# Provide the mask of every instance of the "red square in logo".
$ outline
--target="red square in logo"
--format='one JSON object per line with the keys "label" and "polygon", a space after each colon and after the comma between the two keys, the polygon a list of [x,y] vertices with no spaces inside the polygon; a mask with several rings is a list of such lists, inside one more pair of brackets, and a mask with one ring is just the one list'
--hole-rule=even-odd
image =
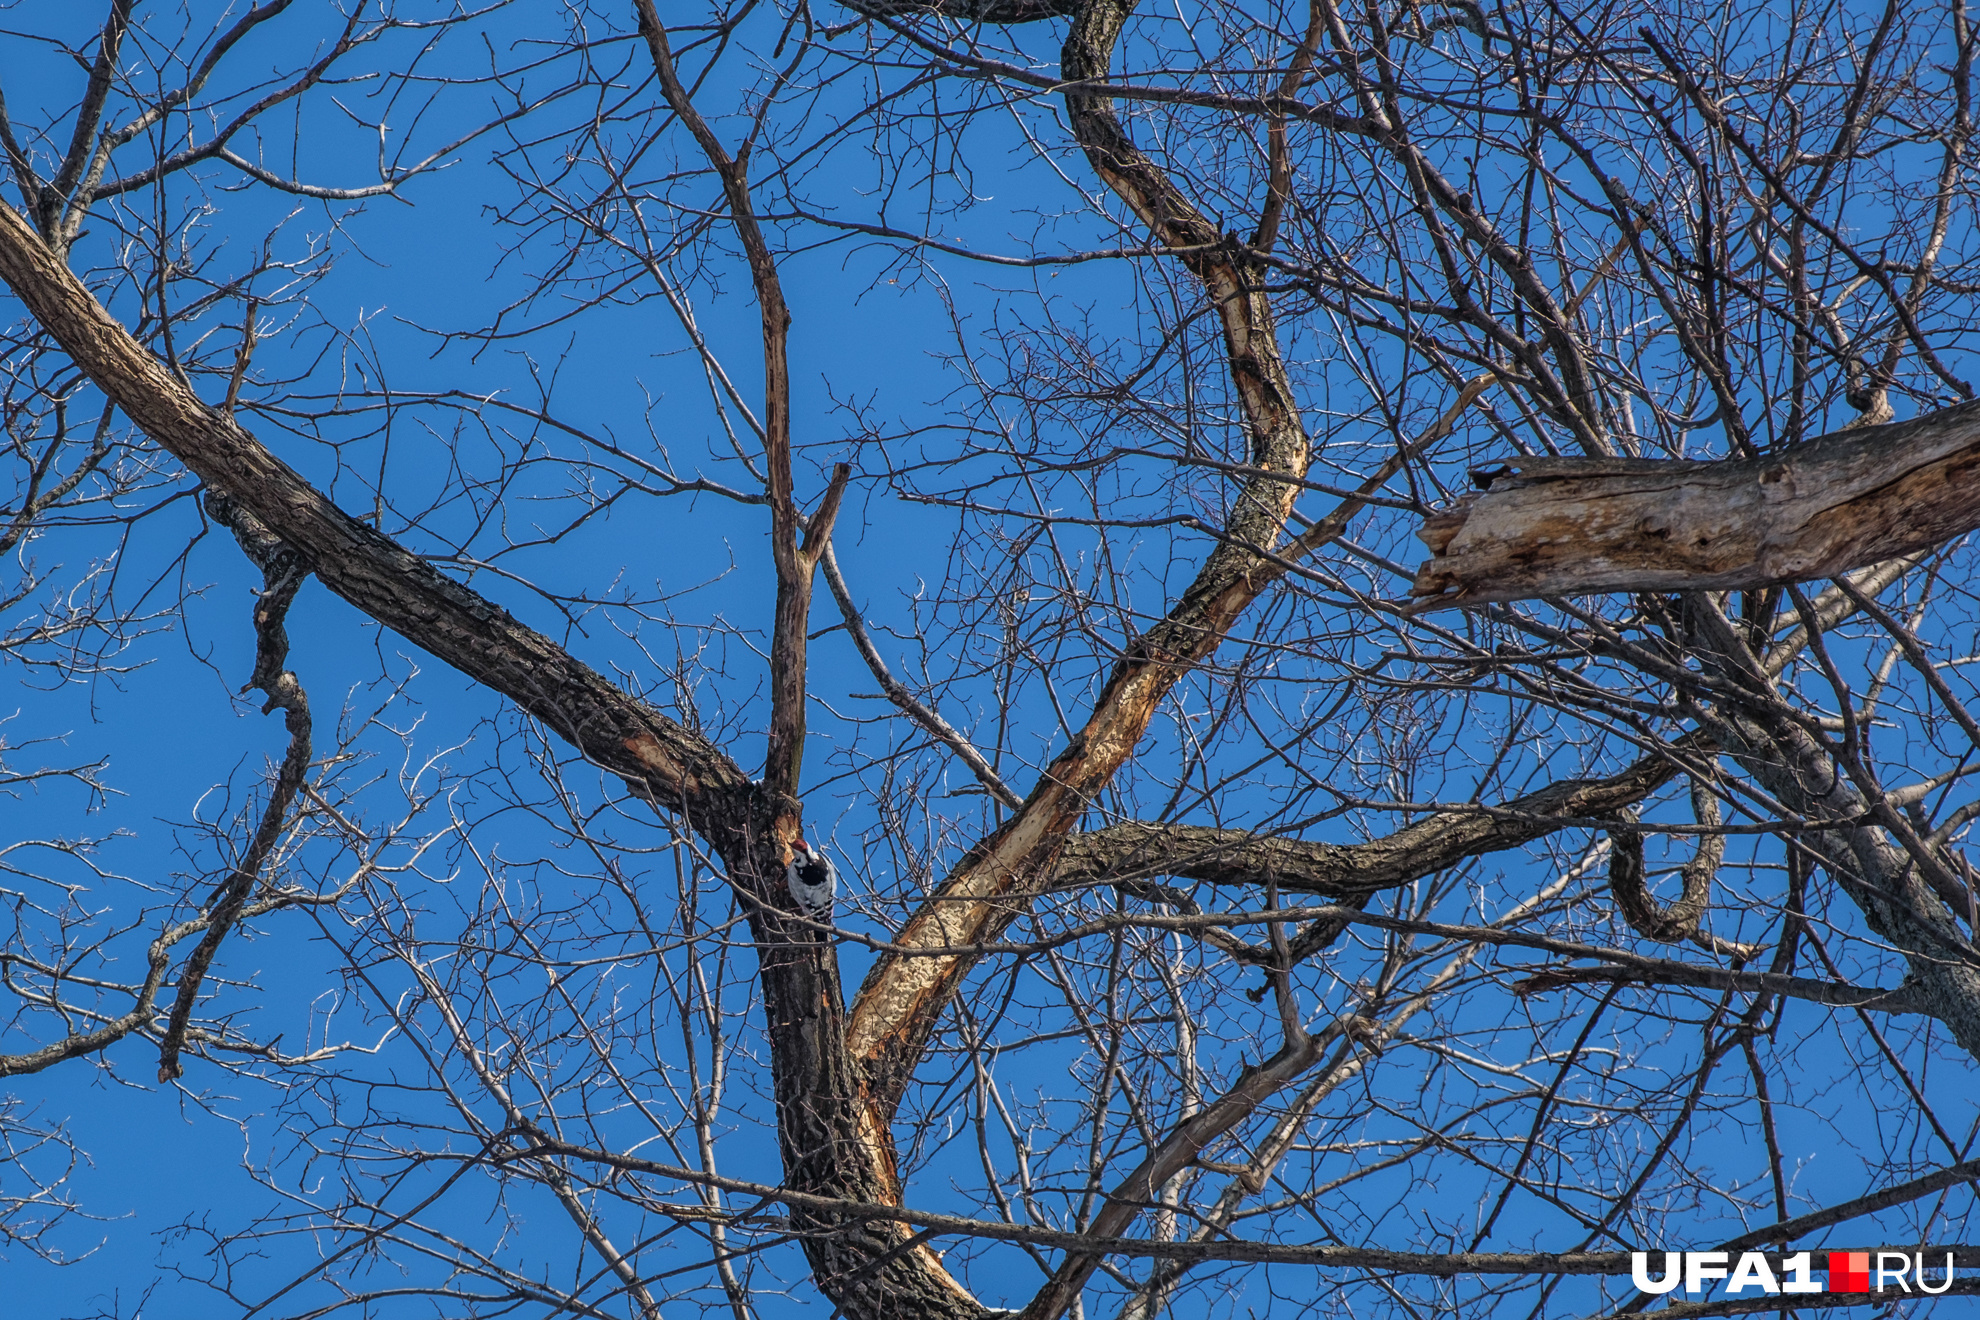
{"label": "red square in logo", "polygon": [[1870,1291],[1869,1268],[1869,1252],[1830,1252],[1828,1258],[1829,1292],[1866,1293]]}

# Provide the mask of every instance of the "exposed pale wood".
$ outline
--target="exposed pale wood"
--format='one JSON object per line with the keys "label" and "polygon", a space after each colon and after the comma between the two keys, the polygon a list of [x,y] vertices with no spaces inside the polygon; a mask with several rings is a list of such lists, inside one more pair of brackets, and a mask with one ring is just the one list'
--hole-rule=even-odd
{"label": "exposed pale wood", "polygon": [[[1068,114],[1075,135],[1093,169],[1200,281],[1221,322],[1226,357],[1250,437],[1250,476],[1235,502],[1222,540],[1165,618],[1130,643],[1094,703],[1083,729],[1047,768],[1011,820],[966,854],[937,892],[896,935],[896,944],[919,951],[971,945],[994,939],[1049,881],[1058,854],[1092,798],[1128,759],[1172,685],[1217,649],[1238,617],[1283,573],[1285,557],[1260,552],[1279,543],[1312,454],[1279,346],[1270,300],[1242,251],[1224,243],[1217,227],[1126,134],[1106,97],[1079,89],[1109,77],[1113,47],[1131,6],[1123,0],[1087,0],[1069,31],[1062,56]],[[907,1080],[973,960],[961,954],[931,957],[889,954],[876,961],[855,1001],[848,1023],[848,1047],[869,1073],[871,1138],[879,1149]],[[1338,533],[1357,503],[1351,500],[1344,512],[1301,537],[1294,559]]]}
{"label": "exposed pale wood", "polygon": [[1980,526],[1980,403],[1968,403],[1900,423],[1834,433],[1778,456],[1722,462],[1522,458],[1474,474],[1484,490],[1427,519],[1418,534],[1432,552],[1413,585],[1413,610],[1540,597],[1628,591],[1726,590],[1821,578],[1934,546]]}

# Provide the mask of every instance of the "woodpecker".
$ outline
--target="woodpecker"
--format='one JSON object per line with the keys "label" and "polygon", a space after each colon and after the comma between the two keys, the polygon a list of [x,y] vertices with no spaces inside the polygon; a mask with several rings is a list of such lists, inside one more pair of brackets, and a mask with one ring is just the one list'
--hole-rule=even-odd
{"label": "woodpecker", "polygon": [[836,894],[837,880],[836,869],[824,853],[800,839],[793,845],[792,859],[787,868],[786,879],[789,890],[803,914],[815,920],[827,920],[831,915]]}

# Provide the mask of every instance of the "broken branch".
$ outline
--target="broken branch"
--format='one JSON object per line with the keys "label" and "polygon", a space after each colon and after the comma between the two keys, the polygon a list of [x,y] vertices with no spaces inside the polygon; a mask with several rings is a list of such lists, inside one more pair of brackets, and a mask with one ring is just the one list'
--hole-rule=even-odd
{"label": "broken branch", "polygon": [[1905,422],[1834,433],[1780,455],[1714,462],[1632,459],[1520,458],[1473,472],[1481,492],[1427,519],[1417,534],[1432,550],[1412,588],[1411,612],[1470,604],[1605,592],[1749,589],[1779,583],[1832,578],[1844,571],[1928,549],[1980,525],[1980,404],[1963,404]]}

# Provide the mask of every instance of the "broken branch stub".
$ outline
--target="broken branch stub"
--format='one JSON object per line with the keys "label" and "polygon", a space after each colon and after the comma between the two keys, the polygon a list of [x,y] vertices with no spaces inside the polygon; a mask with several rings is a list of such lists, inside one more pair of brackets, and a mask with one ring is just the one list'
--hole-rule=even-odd
{"label": "broken branch stub", "polygon": [[1410,612],[1472,604],[1603,592],[1743,589],[1784,582],[1830,578],[1850,569],[1929,548],[1980,526],[1980,402],[1957,405],[1910,421],[1833,433],[1785,453],[1754,459],[1715,461],[1522,457],[1473,474],[1482,491],[1426,519],[1417,534],[1432,550],[1412,586]]}

